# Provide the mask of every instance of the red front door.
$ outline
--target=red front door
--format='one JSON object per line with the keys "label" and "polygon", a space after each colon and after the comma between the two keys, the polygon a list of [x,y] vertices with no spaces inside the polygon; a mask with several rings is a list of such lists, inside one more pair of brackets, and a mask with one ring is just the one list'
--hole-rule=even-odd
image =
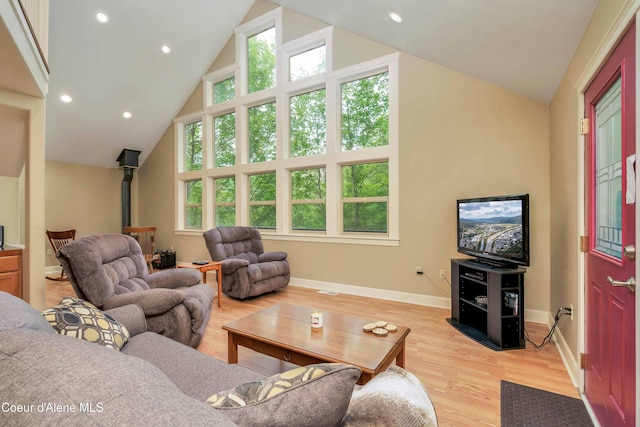
{"label": "red front door", "polygon": [[632,284],[635,277],[635,47],[635,23],[625,35],[585,93],[585,109],[590,125],[586,148],[586,216],[589,243],[586,256],[585,394],[602,426],[635,426],[635,295]]}

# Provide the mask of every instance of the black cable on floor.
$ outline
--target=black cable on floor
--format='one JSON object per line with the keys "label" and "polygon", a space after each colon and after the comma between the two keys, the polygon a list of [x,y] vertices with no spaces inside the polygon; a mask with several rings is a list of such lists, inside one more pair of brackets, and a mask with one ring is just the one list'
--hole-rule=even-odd
{"label": "black cable on floor", "polygon": [[561,317],[565,315],[571,315],[571,310],[567,308],[563,307],[558,310],[556,314],[554,319],[554,323],[550,329],[550,331],[547,336],[543,340],[543,342],[539,345],[532,341],[529,337],[526,328],[524,328],[524,333],[526,341],[533,345],[536,349],[540,349],[550,342]]}

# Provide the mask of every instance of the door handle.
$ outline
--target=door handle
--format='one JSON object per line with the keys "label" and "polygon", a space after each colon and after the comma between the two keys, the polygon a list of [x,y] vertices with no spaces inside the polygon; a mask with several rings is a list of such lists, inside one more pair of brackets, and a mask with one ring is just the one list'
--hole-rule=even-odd
{"label": "door handle", "polygon": [[615,287],[619,287],[623,286],[628,288],[631,293],[635,293],[636,282],[635,281],[634,277],[630,277],[628,280],[623,282],[614,280],[611,276],[607,276],[607,279],[611,285]]}

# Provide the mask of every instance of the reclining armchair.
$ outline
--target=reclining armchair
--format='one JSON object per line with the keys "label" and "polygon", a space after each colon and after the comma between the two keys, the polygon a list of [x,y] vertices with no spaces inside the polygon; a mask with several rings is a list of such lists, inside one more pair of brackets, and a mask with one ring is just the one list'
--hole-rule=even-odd
{"label": "reclining armchair", "polygon": [[257,228],[242,226],[232,226],[228,227],[216,227],[203,233],[207,248],[213,261],[221,262],[223,279],[222,284],[222,291],[228,296],[239,299],[245,299],[286,287],[290,279],[290,269],[286,252],[264,252],[260,233]]}
{"label": "reclining armchair", "polygon": [[148,330],[161,334],[181,343],[195,347],[201,339],[210,316],[211,306],[214,296],[213,290],[206,284],[201,284],[201,274],[195,269],[169,269],[150,274],[139,244],[134,238],[123,234],[100,234],[80,238],[61,247],[56,254],[78,297],[88,301],[100,309],[110,309],[130,304],[138,304],[145,313]]}

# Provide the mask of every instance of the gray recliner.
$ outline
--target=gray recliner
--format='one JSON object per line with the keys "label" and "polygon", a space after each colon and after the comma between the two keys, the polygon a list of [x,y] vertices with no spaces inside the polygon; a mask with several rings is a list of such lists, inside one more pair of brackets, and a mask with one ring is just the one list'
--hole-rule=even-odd
{"label": "gray recliner", "polygon": [[61,247],[56,254],[78,297],[91,303],[100,309],[110,309],[130,304],[138,304],[145,314],[148,330],[164,335],[174,340],[195,348],[201,339],[210,316],[214,292],[209,285],[201,283],[201,274],[195,269],[169,269],[150,274],[139,244],[134,238],[123,234],[99,234],[80,238]]}
{"label": "gray recliner", "polygon": [[287,259],[287,253],[279,251],[265,253],[259,229],[245,226],[231,226],[229,227],[216,227],[203,233],[207,248],[211,256],[212,260],[221,262],[223,275],[222,290],[228,296],[239,299],[244,299],[260,295],[286,287],[290,279],[290,267]]}

